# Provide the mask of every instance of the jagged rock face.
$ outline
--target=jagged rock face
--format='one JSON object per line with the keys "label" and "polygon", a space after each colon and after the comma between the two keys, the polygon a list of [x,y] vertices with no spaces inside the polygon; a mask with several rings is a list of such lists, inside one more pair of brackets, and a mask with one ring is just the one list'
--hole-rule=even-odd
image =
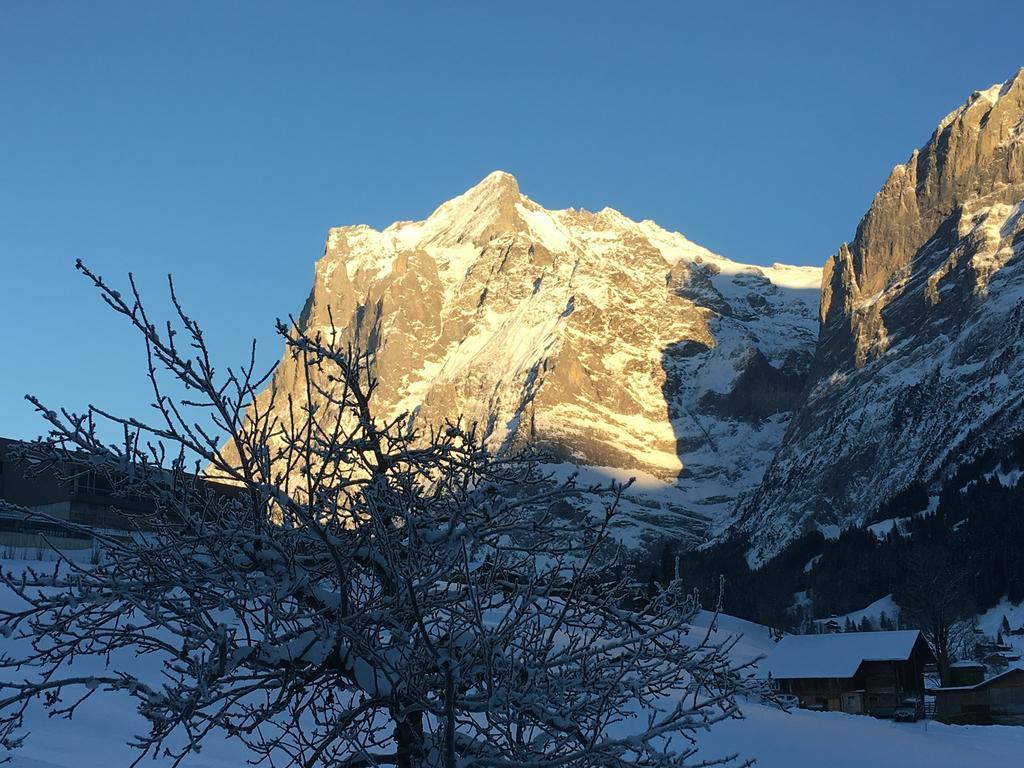
{"label": "jagged rock face", "polygon": [[1024,429],[1021,372],[1024,368],[1024,138],[1024,69],[1008,81],[976,94],[942,121],[927,144],[894,170],[858,227],[856,239],[833,256],[825,266],[821,307],[821,332],[813,366],[813,385],[792,420],[785,441],[744,515],[744,526],[755,538],[754,559],[763,559],[808,527],[853,525],[876,510],[878,505],[915,480],[934,484],[977,453]]}
{"label": "jagged rock face", "polygon": [[[375,397],[380,414],[411,413],[418,428],[460,415],[481,425],[490,447],[498,451],[527,442],[548,448],[569,463],[642,476],[641,491],[627,518],[642,537],[686,535],[701,538],[728,521],[737,497],[755,487],[782,436],[810,365],[816,329],[820,269],[777,265],[761,268],[734,263],[648,221],[635,222],[610,209],[548,211],[521,194],[514,178],[498,171],[421,222],[398,222],[379,232],[364,226],[332,229],[300,322],[308,332],[340,327],[342,335],[374,353],[380,385]],[[302,370],[287,356],[277,372],[277,388],[303,400]]]}
{"label": "jagged rock face", "polygon": [[821,311],[823,343],[819,347],[816,364],[821,373],[858,366],[886,348],[879,317],[895,283],[908,278],[920,266],[915,260],[924,245],[966,204],[977,210],[989,205],[1018,203],[1024,196],[1024,147],[1021,118],[1024,108],[1024,69],[1013,79],[974,94],[966,103],[942,120],[926,146],[914,152],[905,164],[896,166],[859,225],[853,243],[840,249],[825,265]]}

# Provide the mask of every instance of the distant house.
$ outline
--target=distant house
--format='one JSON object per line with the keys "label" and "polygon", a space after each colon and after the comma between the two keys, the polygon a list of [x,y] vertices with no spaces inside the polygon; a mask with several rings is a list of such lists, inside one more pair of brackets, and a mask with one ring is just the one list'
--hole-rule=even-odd
{"label": "distant house", "polygon": [[949,685],[954,687],[971,686],[983,681],[985,674],[986,665],[980,662],[967,660],[961,660],[951,664],[949,668]]}
{"label": "distant house", "polygon": [[[69,530],[58,523],[14,511],[0,511],[0,548],[37,548],[52,545],[61,549],[91,548],[93,544],[92,531],[101,530],[115,534],[126,533],[142,524],[141,519],[155,511],[156,505],[152,499],[139,497],[113,487],[108,478],[77,462],[60,462],[52,466],[33,468],[30,473],[18,456],[19,442],[0,438],[0,498],[20,507],[81,526],[78,530]],[[204,480],[204,486],[220,493],[232,493],[230,488]]]}
{"label": "distant house", "polygon": [[[112,490],[102,477],[84,468],[75,468],[64,465],[33,469],[31,473],[17,457],[18,442],[0,438],[0,498],[13,504],[60,519],[104,529],[126,529],[129,522],[117,511],[139,506],[137,501],[113,496]],[[0,544],[6,547],[42,547],[48,541],[63,549],[87,548],[92,546],[92,537],[87,533],[68,530],[54,523],[12,512],[0,512]]]}
{"label": "distant house", "polygon": [[852,632],[818,635],[791,635],[784,637],[760,667],[762,673],[774,681],[779,691],[797,696],[802,707],[883,717],[892,715],[894,708],[906,698],[922,699],[925,689],[923,675],[925,665],[934,662],[934,658],[920,632],[916,630],[875,632]]}
{"label": "distant house", "polygon": [[822,631],[826,633],[837,633],[842,631],[842,627],[839,622],[834,619],[830,619],[822,624]]}
{"label": "distant house", "polygon": [[929,690],[935,697],[937,719],[951,723],[968,723],[985,724],[989,723],[1024,724],[1024,668],[1013,667],[974,684],[943,687]]}

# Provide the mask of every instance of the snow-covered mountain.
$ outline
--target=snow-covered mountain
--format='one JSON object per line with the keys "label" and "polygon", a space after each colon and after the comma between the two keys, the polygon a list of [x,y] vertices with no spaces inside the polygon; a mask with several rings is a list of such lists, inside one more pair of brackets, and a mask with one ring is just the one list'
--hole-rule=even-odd
{"label": "snow-covered mountain", "polygon": [[[835,530],[862,522],[884,502],[917,480],[935,488],[960,466],[1024,430],[1024,77],[1024,69],[1009,81],[976,94],[942,121],[927,143],[894,170],[858,227],[855,239],[819,268],[779,266],[759,267],[733,262],[649,221],[636,222],[613,210],[547,210],[522,194],[514,177],[498,171],[419,222],[398,222],[381,231],[360,225],[331,230],[300,324],[312,332],[334,324],[376,356],[379,409],[386,414],[410,412],[419,427],[461,414],[480,424],[494,450],[531,441],[594,475],[639,475],[641,482],[628,511],[632,534],[649,541],[662,536],[700,541],[735,525],[753,541],[752,560],[764,560],[809,528]],[[303,399],[297,363],[286,357],[277,374],[277,387]]]}
{"label": "snow-covered mountain", "polygon": [[[778,265],[758,267],[733,262],[649,221],[634,222],[613,209],[548,211],[522,194],[512,175],[497,171],[420,222],[398,222],[379,232],[365,225],[331,229],[300,324],[312,332],[334,325],[376,355],[377,407],[384,413],[411,412],[420,427],[460,414],[480,424],[494,450],[527,441],[548,448],[569,463],[590,467],[588,474],[638,474],[641,481],[628,516],[638,535],[647,539],[662,535],[702,538],[731,521],[737,497],[755,488],[781,439],[810,367],[816,336],[821,269]],[[277,374],[277,386],[302,400],[298,363],[286,357]]]}
{"label": "snow-covered mountain", "polygon": [[1001,447],[1024,429],[1024,106],[1024,68],[1007,82],[973,94],[967,102],[943,119],[928,142],[894,169],[859,226],[854,240],[826,263],[821,304],[821,334],[814,358],[812,387],[791,421],[784,442],[751,502],[745,507],[742,526],[754,538],[754,560],[770,556],[801,531],[816,527],[844,527],[861,522],[881,504],[916,480],[934,487],[980,453]]}

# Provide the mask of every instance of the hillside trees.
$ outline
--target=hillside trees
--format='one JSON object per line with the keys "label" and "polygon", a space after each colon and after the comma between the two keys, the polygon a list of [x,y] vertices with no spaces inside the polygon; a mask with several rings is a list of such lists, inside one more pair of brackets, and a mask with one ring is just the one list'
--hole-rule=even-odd
{"label": "hillside trees", "polygon": [[[202,331],[174,297],[175,321],[159,325],[150,318],[134,285],[125,297],[80,264],[107,303],[139,332],[145,344],[156,418],[147,422],[91,407],[81,415],[36,404],[52,431],[24,455],[33,466],[74,466],[104,477],[118,493],[151,501],[153,513],[135,516],[136,534],[127,538],[98,533],[100,563],[2,574],[21,605],[0,610],[0,630],[8,639],[0,665],[0,738],[5,749],[18,747],[27,708],[40,705],[54,715],[72,716],[88,700],[110,694],[132,697],[148,727],[134,742],[142,756],[169,755],[177,765],[194,756],[213,732],[233,737],[271,765],[423,768],[465,766],[679,766],[691,764],[695,732],[737,714],[736,694],[750,686],[744,670],[729,661],[730,642],[688,633],[698,602],[674,583],[627,610],[628,581],[608,532],[623,486],[587,487],[546,476],[539,455],[489,455],[472,425],[454,421],[420,434],[401,415],[390,419],[374,411],[374,361],[332,331],[313,337],[281,322],[278,329],[291,354],[301,358],[305,396],[281,399],[271,372],[257,373],[254,352],[244,369],[216,369]],[[75,665],[81,658],[106,660],[106,672],[83,675]],[[160,675],[146,676],[135,655],[156,660]],[[100,437],[111,424],[124,436],[112,445]],[[560,515],[568,502],[578,511],[569,520]],[[49,523],[75,529],[76,524],[47,517]]]}
{"label": "hillside trees", "polygon": [[[834,539],[825,539],[820,532],[811,531],[795,539],[773,559],[752,570],[745,561],[750,542],[738,536],[694,552],[679,551],[681,574],[687,583],[712,593],[717,574],[724,573],[728,584],[722,609],[744,618],[797,630],[808,616],[823,618],[857,611],[892,593],[899,604],[914,569],[912,564],[934,558],[937,571],[956,566],[971,613],[982,613],[1006,598],[1015,605],[1024,600],[1024,517],[1019,513],[1024,500],[1024,479],[1017,471],[1019,458],[1024,454],[1024,436],[1019,436],[990,455],[969,464],[944,483],[939,496],[923,506],[919,489],[915,484],[867,518],[879,521],[906,514],[897,525],[875,531],[856,527],[847,529]],[[794,608],[794,597],[803,595],[806,601]]]}

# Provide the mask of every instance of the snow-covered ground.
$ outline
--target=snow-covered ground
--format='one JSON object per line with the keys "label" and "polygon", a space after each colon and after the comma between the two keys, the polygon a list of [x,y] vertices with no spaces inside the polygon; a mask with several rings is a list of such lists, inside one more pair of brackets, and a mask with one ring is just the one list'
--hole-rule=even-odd
{"label": "snow-covered ground", "polygon": [[[907,724],[850,715],[797,710],[788,713],[765,705],[749,703],[744,707],[745,719],[722,723],[700,738],[703,759],[739,751],[744,757],[757,757],[759,768],[815,768],[826,765],[832,768],[909,768],[915,766],[934,768],[1003,768],[1014,765],[1024,753],[1024,728],[1004,726],[946,726],[932,722]],[[141,726],[128,701],[106,698],[87,705],[72,721],[50,721],[36,713],[28,719],[32,735],[10,765],[14,768],[110,768],[129,765],[137,754],[123,743]],[[184,765],[197,768],[237,768],[245,764],[246,755],[228,741],[213,739],[204,748],[201,757],[190,758]],[[170,760],[145,760],[146,765],[167,766]]]}
{"label": "snow-covered ground", "polygon": [[[26,714],[24,729],[29,735],[23,748],[13,753],[10,765],[19,768],[112,768],[130,765],[140,754],[126,744],[134,735],[145,731],[145,721],[136,714],[134,701],[126,694],[98,692],[91,699],[84,702],[72,720],[48,718],[41,706],[30,707]],[[204,746],[201,758],[188,760],[183,764],[193,768],[237,768],[245,764],[246,757],[235,744],[224,738],[213,738]],[[6,572],[20,572],[30,567],[40,572],[54,568],[52,552],[21,549],[17,551],[25,560],[0,559],[0,566]],[[99,674],[104,670],[100,660],[83,658],[76,661],[74,669],[82,675]],[[143,657],[132,661],[132,668],[140,672],[150,671],[154,679],[160,673],[157,659]],[[7,609],[18,608],[22,603],[6,586],[0,585],[0,606]],[[0,654],[12,654],[18,640],[0,635]],[[89,562],[92,552],[83,550],[65,553],[68,557],[83,565]],[[145,760],[145,764],[168,767],[173,762],[167,759]],[[10,676],[15,679],[32,677],[31,671],[26,669],[23,674]],[[6,755],[0,748],[0,762]],[[0,674],[11,674],[6,670],[0,670]]]}
{"label": "snow-covered ground", "polygon": [[720,724],[701,740],[704,757],[734,751],[758,759],[757,768],[863,768],[868,765],[874,768],[1003,768],[1018,764],[1024,752],[1024,728],[1008,726],[947,726],[934,722],[902,723],[834,712],[813,712],[806,710],[782,711],[762,705],[750,704],[744,708],[746,718]]}
{"label": "snow-covered ground", "polygon": [[[914,765],[932,768],[1003,768],[1017,763],[1024,752],[1024,728],[1000,726],[982,727],[945,726],[932,722],[902,724],[845,714],[802,711],[787,712],[750,700],[742,706],[746,717],[716,725],[710,732],[700,735],[700,760],[733,753],[757,759],[759,768],[863,768],[907,768]],[[48,719],[38,707],[29,711],[26,727],[32,734],[10,764],[14,768],[106,768],[129,765],[138,754],[125,743],[144,726],[127,697],[105,694],[86,702],[72,721]],[[694,623],[694,635],[702,635],[715,621],[714,636],[741,635],[733,651],[737,661],[749,661],[770,652],[774,643],[765,627],[735,618],[702,612]],[[200,756],[190,758],[183,764],[192,768],[239,768],[249,756],[227,739],[212,738],[206,743]],[[992,612],[996,624],[1006,612],[1012,623],[1024,618],[1024,607],[1007,606],[1015,611]],[[13,594],[0,591],[0,603],[12,606]],[[145,765],[168,766],[169,759],[146,760]],[[9,560],[0,562],[7,570],[27,563]],[[78,664],[83,674],[97,670],[86,663]],[[11,640],[0,637],[0,650],[6,650]],[[154,666],[153,660],[139,659],[138,666]]]}
{"label": "snow-covered ground", "polygon": [[[978,617],[978,626],[988,637],[996,638],[1002,625],[1004,615],[1013,630],[1024,627],[1024,603],[1014,604],[1004,597],[998,604]],[[1024,635],[1012,635],[1003,632],[1003,642],[1024,658]]]}

